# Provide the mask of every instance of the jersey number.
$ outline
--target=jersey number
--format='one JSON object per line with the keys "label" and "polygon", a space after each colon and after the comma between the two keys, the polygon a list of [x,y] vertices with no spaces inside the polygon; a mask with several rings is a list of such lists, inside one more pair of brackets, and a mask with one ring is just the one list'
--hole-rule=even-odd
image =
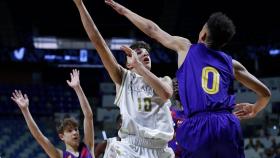
{"label": "jersey number", "polygon": [[[151,98],[145,98],[141,99],[143,98],[138,98],[138,111],[150,112],[152,109]],[[144,109],[141,108],[145,107],[144,108]],[[144,107],[143,105],[144,103]]]}
{"label": "jersey number", "polygon": [[[205,92],[209,94],[216,94],[219,90],[220,75],[218,71],[215,68],[211,67],[204,67],[202,71],[202,87]],[[212,82],[212,86],[210,86],[208,85],[209,79],[209,75],[211,72],[213,77]]]}

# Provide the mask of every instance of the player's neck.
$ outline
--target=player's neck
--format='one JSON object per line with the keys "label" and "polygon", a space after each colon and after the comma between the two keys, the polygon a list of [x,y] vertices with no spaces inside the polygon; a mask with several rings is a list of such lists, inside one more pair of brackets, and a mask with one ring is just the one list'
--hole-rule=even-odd
{"label": "player's neck", "polygon": [[66,151],[70,152],[72,154],[77,157],[79,156],[79,154],[78,147],[73,147],[69,145],[66,144]]}
{"label": "player's neck", "polygon": [[140,75],[138,71],[134,68],[129,70],[131,70],[131,71],[139,75]]}

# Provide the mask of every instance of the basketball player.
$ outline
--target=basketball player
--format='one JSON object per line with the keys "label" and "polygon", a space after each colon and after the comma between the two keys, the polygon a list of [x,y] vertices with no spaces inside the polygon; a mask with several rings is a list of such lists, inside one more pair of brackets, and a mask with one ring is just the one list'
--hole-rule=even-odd
{"label": "basketball player", "polygon": [[181,104],[179,95],[178,82],[176,78],[174,78],[172,79],[173,91],[173,95],[171,99],[172,105],[170,108],[171,113],[173,121],[174,133],[173,139],[170,142],[169,140],[168,146],[171,147],[175,154],[175,158],[180,158],[182,154],[182,148],[178,143],[176,139],[176,131],[178,126],[180,126],[184,120],[184,112]]}
{"label": "basketball player", "polygon": [[[120,141],[120,139],[117,135],[116,137],[109,138],[105,140],[96,146],[95,151],[95,157],[97,158],[101,155],[103,154],[103,158],[113,158],[117,156],[116,151],[113,144],[116,142],[114,141]],[[121,126],[122,122],[120,113],[117,117],[116,122],[116,127],[117,125],[116,129],[119,130]]]}
{"label": "basketball player", "polygon": [[[105,2],[120,14],[126,17],[143,32],[166,47],[175,51],[178,55],[178,66],[177,77],[179,85],[179,95],[183,106],[186,119],[178,128],[176,133],[178,142],[184,149],[182,157],[193,158],[203,157],[204,158],[243,158],[244,154],[242,133],[238,119],[247,119],[255,117],[268,103],[271,95],[267,87],[251,74],[246,69],[241,63],[233,59],[220,49],[227,44],[232,38],[235,33],[235,27],[231,19],[221,12],[213,13],[209,18],[201,30],[198,37],[198,42],[193,44],[186,38],[170,35],[153,22],[140,16],[128,9],[112,0],[105,0]],[[256,93],[257,99],[254,104],[248,103],[241,103],[236,105],[237,110],[234,116],[232,112],[235,106],[235,98],[233,93],[230,89],[235,78],[245,86]]]}
{"label": "basketball player", "polygon": [[24,117],[29,129],[33,136],[36,140],[42,147],[49,157],[54,158],[94,158],[94,134],[93,119],[93,115],[90,106],[81,86],[80,85],[79,74],[78,70],[74,69],[70,74],[71,78],[71,82],[67,80],[68,85],[73,88],[77,95],[84,115],[84,138],[83,142],[80,142],[80,136],[78,128],[78,122],[73,118],[66,118],[62,120],[60,125],[57,128],[60,139],[64,142],[66,148],[65,152],[55,147],[42,133],[35,122],[29,110],[29,100],[26,94],[23,95],[20,90],[15,90],[12,94],[11,98],[19,107]]}
{"label": "basketball player", "polygon": [[147,48],[147,44],[143,42],[138,42],[132,45],[131,48],[124,46],[120,48],[127,54],[127,70],[120,65],[119,65],[102,37],[81,0],[74,0],[75,3],[79,11],[83,25],[90,39],[94,45],[105,67],[116,86],[117,96],[116,94],[115,104],[120,108],[120,112],[122,116],[122,125],[119,131],[119,135],[122,141],[116,143],[115,146],[118,158],[165,158],[174,157],[173,150],[167,147],[168,141],[172,139],[174,131],[172,124],[172,120],[168,105],[171,104],[169,99],[172,94],[172,82],[169,77],[159,78],[150,71],[151,67],[151,60]]}

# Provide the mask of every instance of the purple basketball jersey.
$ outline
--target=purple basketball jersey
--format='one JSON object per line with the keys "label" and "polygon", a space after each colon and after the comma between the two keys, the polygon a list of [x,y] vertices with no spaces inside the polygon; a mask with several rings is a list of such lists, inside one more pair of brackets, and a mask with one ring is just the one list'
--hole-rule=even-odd
{"label": "purple basketball jersey", "polygon": [[183,149],[180,157],[184,158],[244,158],[244,147],[241,127],[238,118],[230,112],[233,110],[235,102],[235,98],[232,91],[234,78],[233,69],[232,58],[221,51],[217,51],[207,48],[204,44],[200,43],[201,44],[193,44],[190,48],[185,60],[177,72],[177,77],[180,97],[184,110],[185,118],[182,124],[178,125],[176,132],[176,139],[178,143]]}
{"label": "purple basketball jersey", "polygon": [[223,109],[227,109],[232,110],[234,106],[235,98],[232,93],[231,89],[233,85],[234,75],[233,76],[232,58],[224,53],[219,51],[212,50],[207,48],[204,44],[200,43],[198,44],[194,44],[191,46],[184,62],[178,70],[176,75],[178,80],[179,92],[180,97],[186,116],[188,117],[196,113],[207,111],[213,111]]}
{"label": "purple basketball jersey", "polygon": [[77,157],[75,156],[71,153],[67,151],[63,151],[63,158],[93,158],[89,150],[85,144],[83,143],[82,142],[79,146],[78,152],[79,150],[79,156]]}

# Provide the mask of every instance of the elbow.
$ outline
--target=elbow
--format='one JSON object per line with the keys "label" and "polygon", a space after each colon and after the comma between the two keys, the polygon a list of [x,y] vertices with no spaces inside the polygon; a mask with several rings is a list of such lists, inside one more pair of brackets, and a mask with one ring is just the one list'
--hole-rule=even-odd
{"label": "elbow", "polygon": [[272,98],[271,97],[271,92],[267,87],[263,93],[263,97],[267,98],[268,99]]}
{"label": "elbow", "polygon": [[148,36],[154,39],[156,39],[156,35],[159,29],[159,27],[155,24],[151,22],[149,23],[148,24],[146,28],[145,27]]}
{"label": "elbow", "polygon": [[93,113],[92,112],[88,112],[84,117],[89,120],[93,120]]}

